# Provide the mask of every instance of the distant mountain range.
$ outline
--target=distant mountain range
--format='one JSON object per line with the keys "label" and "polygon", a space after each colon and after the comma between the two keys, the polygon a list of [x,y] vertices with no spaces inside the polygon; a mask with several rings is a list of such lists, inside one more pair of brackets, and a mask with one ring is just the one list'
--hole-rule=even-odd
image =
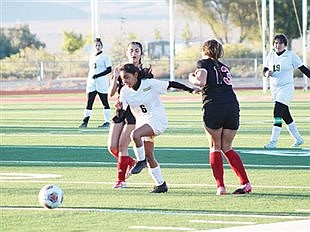
{"label": "distant mountain range", "polygon": [[[84,35],[91,34],[91,7],[90,0],[63,1],[59,0],[1,0],[1,22],[3,27],[13,27],[19,24],[28,24],[32,33],[36,34],[40,40],[46,43],[48,51],[59,52],[62,42],[62,32],[71,30]],[[99,33],[106,41],[110,41],[116,35],[124,33],[135,33],[143,40],[152,40],[153,34],[155,28],[162,31],[162,36],[167,38],[169,34],[169,14],[168,1],[162,0],[137,1],[119,0],[109,1],[107,0],[98,0],[98,23]]]}

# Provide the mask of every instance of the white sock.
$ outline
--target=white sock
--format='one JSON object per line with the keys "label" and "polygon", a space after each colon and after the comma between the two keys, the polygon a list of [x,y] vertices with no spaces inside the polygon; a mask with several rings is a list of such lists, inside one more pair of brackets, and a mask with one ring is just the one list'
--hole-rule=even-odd
{"label": "white sock", "polygon": [[286,127],[290,135],[297,141],[303,140],[303,139],[298,130],[295,122],[293,120],[293,122],[287,125]]}
{"label": "white sock", "polygon": [[86,109],[84,111],[84,119],[86,117],[90,117],[92,113],[92,110]]}
{"label": "white sock", "polygon": [[104,119],[105,117],[105,122],[110,122],[110,118],[111,110],[109,109],[103,109]]}
{"label": "white sock", "polygon": [[156,185],[157,186],[158,186],[164,183],[164,180],[162,176],[160,166],[158,165],[157,167],[153,168],[149,168],[149,172]]}
{"label": "white sock", "polygon": [[145,160],[145,156],[144,143],[142,146],[137,148],[136,146],[133,146],[133,148],[135,155],[137,159],[137,161],[140,161]]}
{"label": "white sock", "polygon": [[280,135],[280,134],[282,128],[281,127],[273,126],[272,131],[271,137],[270,138],[270,142],[277,143],[278,139]]}

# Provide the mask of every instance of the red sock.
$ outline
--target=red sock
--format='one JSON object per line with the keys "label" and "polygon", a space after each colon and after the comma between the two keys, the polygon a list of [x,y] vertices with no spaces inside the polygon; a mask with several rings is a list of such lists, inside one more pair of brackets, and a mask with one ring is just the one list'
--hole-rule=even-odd
{"label": "red sock", "polygon": [[117,166],[118,176],[118,181],[125,181],[125,177],[128,165],[129,160],[129,156],[120,156],[119,159]]}
{"label": "red sock", "polygon": [[240,180],[240,184],[243,185],[249,182],[245,169],[239,155],[232,149],[225,153],[226,159],[227,157],[228,162],[232,168],[233,170],[239,178]]}
{"label": "red sock", "polygon": [[135,158],[134,160],[131,156],[128,156],[129,162],[128,160],[128,165],[133,166],[134,166],[136,162]]}
{"label": "red sock", "polygon": [[119,154],[118,150],[115,149],[114,151],[114,149],[110,151],[111,155],[115,157],[117,160],[119,156]]}
{"label": "red sock", "polygon": [[224,179],[223,181],[224,175],[223,162],[222,158],[221,153],[220,151],[209,152],[210,165],[213,173],[213,175],[216,181],[217,185],[217,187],[223,186],[224,188]]}

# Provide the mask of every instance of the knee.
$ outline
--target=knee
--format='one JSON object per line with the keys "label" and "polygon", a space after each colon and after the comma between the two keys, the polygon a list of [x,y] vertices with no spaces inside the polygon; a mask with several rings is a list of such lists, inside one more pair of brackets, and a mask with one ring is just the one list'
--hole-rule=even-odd
{"label": "knee", "polygon": [[140,140],[140,137],[136,131],[137,130],[133,130],[130,135],[131,139],[132,140],[136,142],[136,141]]}

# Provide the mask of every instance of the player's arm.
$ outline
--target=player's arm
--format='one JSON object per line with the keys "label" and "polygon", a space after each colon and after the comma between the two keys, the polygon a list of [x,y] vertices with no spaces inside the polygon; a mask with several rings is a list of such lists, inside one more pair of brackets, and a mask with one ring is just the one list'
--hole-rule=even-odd
{"label": "player's arm", "polygon": [[112,69],[110,65],[109,67],[106,67],[108,68],[104,71],[100,73],[94,75],[93,78],[94,79],[98,78],[102,76],[104,76],[110,73],[111,73]]}
{"label": "player's arm", "polygon": [[302,73],[304,73],[309,79],[310,77],[310,71],[308,67],[307,69],[307,67],[303,65],[298,68]]}
{"label": "player's arm", "polygon": [[181,83],[174,81],[169,81],[169,85],[168,85],[167,89],[172,88],[179,89],[192,93],[197,89],[195,88],[191,88]]}
{"label": "player's arm", "polygon": [[206,85],[207,83],[207,70],[203,68],[198,68],[194,73],[190,73],[188,77],[190,82],[194,85],[197,86],[202,87]]}
{"label": "player's arm", "polygon": [[272,71],[270,70],[268,69],[270,68],[264,67],[263,72],[263,76],[268,77],[272,75]]}
{"label": "player's arm", "polygon": [[113,70],[113,74],[111,80],[110,79],[110,84],[108,92],[110,97],[114,96],[117,91],[118,85],[119,69],[120,66],[115,66]]}
{"label": "player's arm", "polygon": [[116,103],[115,102],[116,114],[112,119],[114,123],[119,123],[124,121],[124,118],[127,116],[127,112],[129,111],[126,110],[128,106],[127,104],[124,104],[118,99]]}

